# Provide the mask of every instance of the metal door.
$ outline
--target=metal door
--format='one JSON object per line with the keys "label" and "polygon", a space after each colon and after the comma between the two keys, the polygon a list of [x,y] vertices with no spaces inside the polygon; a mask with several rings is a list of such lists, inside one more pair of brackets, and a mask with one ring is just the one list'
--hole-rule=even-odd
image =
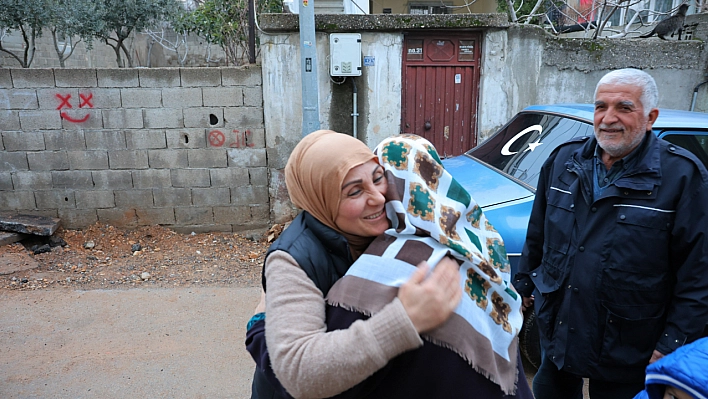
{"label": "metal door", "polygon": [[476,145],[476,114],[478,94],[481,34],[474,32],[462,34],[439,33],[407,34],[404,41],[402,99],[402,132],[416,134],[426,138],[435,146],[441,157],[459,155]]}

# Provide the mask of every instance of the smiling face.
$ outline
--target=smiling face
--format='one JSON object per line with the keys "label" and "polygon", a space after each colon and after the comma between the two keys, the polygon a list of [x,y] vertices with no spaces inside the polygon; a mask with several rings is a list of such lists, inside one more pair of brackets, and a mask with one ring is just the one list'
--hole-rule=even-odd
{"label": "smiling face", "polygon": [[376,161],[371,160],[351,169],[345,177],[342,184],[340,200],[337,217],[334,221],[338,228],[347,233],[365,237],[373,237],[382,234],[389,226],[389,222],[386,216],[384,195],[387,189],[387,181],[384,174],[384,170]]}
{"label": "smiling face", "polygon": [[658,115],[658,109],[652,109],[647,116],[640,100],[642,92],[641,88],[633,85],[611,84],[606,84],[598,87],[595,100],[594,124],[595,136],[600,146],[604,151],[603,160],[607,157],[614,161],[620,159],[628,154],[641,143],[646,131],[650,130]]}

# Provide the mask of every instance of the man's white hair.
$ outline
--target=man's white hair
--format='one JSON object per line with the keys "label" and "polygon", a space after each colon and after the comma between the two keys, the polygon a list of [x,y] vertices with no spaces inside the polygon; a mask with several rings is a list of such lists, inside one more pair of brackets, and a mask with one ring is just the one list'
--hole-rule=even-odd
{"label": "man's white hair", "polygon": [[655,81],[652,76],[645,72],[637,69],[629,68],[611,71],[602,77],[597,84],[594,96],[596,98],[599,87],[606,84],[629,85],[639,87],[642,91],[639,99],[643,107],[644,113],[646,117],[652,109],[657,107],[658,99],[658,90]]}

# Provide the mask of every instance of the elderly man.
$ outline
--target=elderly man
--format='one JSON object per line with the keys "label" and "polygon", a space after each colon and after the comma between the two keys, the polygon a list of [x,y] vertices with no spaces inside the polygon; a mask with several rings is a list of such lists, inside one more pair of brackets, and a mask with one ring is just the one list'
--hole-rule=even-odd
{"label": "elderly man", "polygon": [[560,146],[552,153],[542,168],[519,269],[514,284],[523,297],[526,306],[535,305],[544,359],[532,386],[537,399],[582,398],[583,377],[589,378],[590,398],[632,399],[643,388],[645,367],[679,347],[698,338],[708,320],[708,174],[703,166],[690,152],[656,137],[650,130],[658,115],[658,92],[653,77],[634,68],[609,72],[598,82],[595,93],[594,138],[575,139]]}

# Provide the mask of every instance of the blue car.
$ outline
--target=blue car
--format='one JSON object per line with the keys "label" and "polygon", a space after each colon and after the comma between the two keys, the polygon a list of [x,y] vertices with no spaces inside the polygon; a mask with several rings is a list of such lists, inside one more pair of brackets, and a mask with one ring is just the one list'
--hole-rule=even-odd
{"label": "blue car", "polygon": [[[503,237],[512,269],[512,274],[516,272],[524,242],[540,170],[546,159],[557,146],[577,136],[592,136],[594,108],[592,104],[560,104],[531,106],[521,111],[496,133],[480,145],[459,156],[442,160],[445,167],[458,182],[464,186],[483,209],[488,219]],[[678,110],[660,109],[659,116],[652,129],[657,136],[691,151],[708,167],[708,114]],[[540,363],[540,351],[538,347],[537,330],[533,325],[530,314],[521,336],[522,353],[535,367]]]}

